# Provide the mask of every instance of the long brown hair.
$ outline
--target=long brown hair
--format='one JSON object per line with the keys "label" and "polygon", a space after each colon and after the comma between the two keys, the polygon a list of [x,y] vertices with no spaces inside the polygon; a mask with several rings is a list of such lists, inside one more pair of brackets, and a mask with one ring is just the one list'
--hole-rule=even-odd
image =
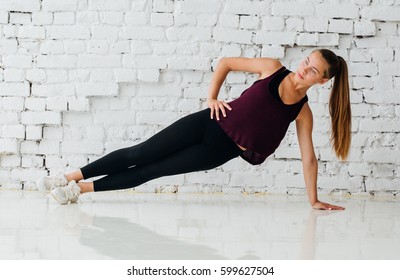
{"label": "long brown hair", "polygon": [[329,79],[334,77],[333,85],[330,96],[329,105],[329,112],[331,116],[331,136],[330,138],[332,145],[337,157],[344,160],[348,157],[351,141],[351,118],[350,95],[348,79],[348,71],[347,64],[344,59],[328,49],[317,49],[317,50],[327,62],[329,66],[328,71],[324,73],[324,77]]}

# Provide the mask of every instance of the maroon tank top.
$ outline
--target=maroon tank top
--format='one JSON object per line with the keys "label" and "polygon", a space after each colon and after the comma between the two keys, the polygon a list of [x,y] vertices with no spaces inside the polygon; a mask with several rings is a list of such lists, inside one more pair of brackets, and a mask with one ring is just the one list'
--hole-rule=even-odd
{"label": "maroon tank top", "polygon": [[[261,164],[270,155],[275,151],[284,137],[291,122],[295,120],[302,107],[308,100],[307,95],[295,104],[287,105],[273,96],[271,92],[278,89],[279,84],[290,72],[285,67],[281,67],[280,69],[268,77],[255,81],[252,86],[244,91],[240,97],[228,103],[232,109],[231,111],[227,110],[227,116],[221,118],[217,122],[221,127],[234,142],[247,149],[241,155],[242,158],[253,165]],[[275,78],[279,78],[279,82],[274,84]]]}

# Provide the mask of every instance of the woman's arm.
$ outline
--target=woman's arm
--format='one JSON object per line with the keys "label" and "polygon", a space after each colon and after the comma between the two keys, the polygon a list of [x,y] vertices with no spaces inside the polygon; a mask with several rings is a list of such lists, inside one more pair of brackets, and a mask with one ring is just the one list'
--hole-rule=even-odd
{"label": "woman's arm", "polygon": [[269,58],[252,58],[230,57],[220,59],[214,72],[209,88],[207,101],[208,105],[211,110],[211,117],[213,119],[214,111],[218,121],[219,119],[219,113],[220,109],[224,116],[226,116],[225,108],[231,110],[230,106],[226,103],[222,101],[217,100],[218,95],[223,82],[230,71],[240,71],[254,73],[258,74],[260,78],[266,77],[278,69],[282,66],[278,60]]}
{"label": "woman's arm", "polygon": [[307,193],[309,201],[312,207],[316,209],[331,210],[344,210],[344,207],[337,206],[322,202],[318,201],[317,190],[317,185],[318,163],[315,154],[312,139],[313,118],[312,113],[309,107],[308,103],[305,103],[296,120],[296,126],[298,139],[300,148],[303,167],[304,178],[306,186]]}

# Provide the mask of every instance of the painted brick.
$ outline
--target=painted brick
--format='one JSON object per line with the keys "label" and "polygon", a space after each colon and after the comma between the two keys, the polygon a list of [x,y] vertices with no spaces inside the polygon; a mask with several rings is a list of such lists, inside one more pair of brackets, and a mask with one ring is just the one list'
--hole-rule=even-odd
{"label": "painted brick", "polygon": [[30,111],[44,111],[46,107],[46,100],[43,98],[37,98],[32,97],[25,99],[25,109],[29,110]]}
{"label": "painted brick", "polygon": [[318,17],[339,18],[345,18],[354,19],[358,18],[359,14],[359,10],[357,6],[358,5],[341,3],[340,8],[339,10],[337,4],[323,3],[324,4],[320,4],[316,5],[315,9],[315,13]]}
{"label": "painted brick", "polygon": [[124,39],[145,40],[165,40],[165,34],[164,30],[160,27],[127,27],[123,29],[123,31]]}
{"label": "painted brick", "polygon": [[77,63],[77,58],[76,56],[66,55],[41,55],[37,56],[37,66],[40,68],[72,68],[76,67]]}
{"label": "painted brick", "polygon": [[400,181],[398,178],[392,179],[388,179],[384,178],[378,179],[367,178],[365,182],[366,190],[367,192],[376,191],[395,190],[397,190],[397,186],[399,185]]}
{"label": "painted brick", "polygon": [[393,61],[394,54],[393,49],[380,48],[378,49],[373,49],[371,50],[372,56],[372,60],[378,62]]}
{"label": "painted brick", "polygon": [[24,168],[39,168],[43,167],[43,157],[41,156],[23,156],[22,159],[21,167]]}
{"label": "painted brick", "polygon": [[87,43],[87,52],[90,54],[104,55],[108,53],[108,47],[109,49],[108,42],[107,42],[103,40],[93,40]]}
{"label": "painted brick", "polygon": [[79,55],[78,58],[78,66],[84,68],[111,68],[120,67],[121,65],[121,57],[118,55]]}
{"label": "painted brick", "polygon": [[73,11],[77,10],[77,8],[78,0],[61,1],[47,0],[43,0],[42,3],[42,9],[45,11],[50,11],[54,12],[59,11]]}
{"label": "painted brick", "polygon": [[24,39],[45,39],[45,31],[44,27],[33,26],[29,26],[27,27],[19,27],[18,30],[18,37]]}
{"label": "painted brick", "polygon": [[28,1],[22,0],[2,0],[0,3],[0,10],[12,11],[29,12],[35,12],[40,10],[41,2],[40,0],[32,0]]}
{"label": "painted brick", "polygon": [[96,26],[92,27],[92,39],[101,40],[105,39],[112,40],[116,40],[119,38],[120,28],[115,26],[106,26],[100,25],[102,26]]}
{"label": "painted brick", "polygon": [[103,153],[103,144],[102,142],[90,141],[77,142],[73,141],[64,141],[61,145],[61,150],[63,154],[87,154],[102,155]]}
{"label": "painted brick", "polygon": [[197,22],[199,26],[210,27],[215,26],[218,20],[218,15],[216,14],[208,14],[202,13],[197,16]]}
{"label": "painted brick", "polygon": [[257,44],[275,44],[288,45],[293,46],[295,42],[296,34],[295,32],[257,32],[254,41]]}
{"label": "painted brick", "polygon": [[380,36],[391,35],[396,35],[397,33],[397,24],[394,22],[374,22],[377,30],[376,35]]}
{"label": "painted brick", "polygon": [[137,115],[137,123],[139,124],[160,125],[168,125],[177,120],[178,118],[178,114],[174,112],[138,112]]}
{"label": "painted brick", "polygon": [[142,70],[138,70],[138,79],[139,81],[148,82],[158,82],[159,80],[160,73],[159,70],[153,69],[140,69]]}
{"label": "painted brick", "polygon": [[0,23],[3,24],[7,24],[9,19],[9,15],[7,11],[0,11]]}
{"label": "painted brick", "polygon": [[300,46],[317,46],[318,44],[318,34],[316,33],[312,34],[306,33],[300,33],[296,39],[296,44]]}
{"label": "painted brick", "polygon": [[356,36],[372,36],[376,34],[376,28],[375,23],[370,21],[360,20],[361,21],[356,21],[354,25],[354,32]]}
{"label": "painted brick", "polygon": [[400,160],[400,152],[399,150],[395,150],[388,148],[380,148],[378,149],[370,149],[364,152],[363,159],[367,162],[384,163],[388,163],[399,164]]}
{"label": "painted brick", "polygon": [[324,18],[306,17],[304,20],[304,30],[310,32],[327,32],[328,30],[328,19]]}
{"label": "painted brick", "polygon": [[64,49],[66,54],[79,54],[83,52],[84,52],[85,46],[84,42],[80,41],[64,41]]}
{"label": "painted brick", "polygon": [[176,4],[178,4],[177,10],[178,12],[189,13],[201,13],[199,12],[206,13],[211,13],[219,10],[220,9],[222,4],[221,1],[216,0],[212,0],[205,2],[201,0],[183,0],[185,1],[180,1]]}
{"label": "painted brick", "polygon": [[63,54],[64,52],[64,43],[60,40],[52,40],[50,41],[43,41],[41,45],[41,53],[44,54]]}
{"label": "painted brick", "polygon": [[130,5],[130,1],[128,0],[116,0],[112,1],[104,0],[93,0],[89,2],[89,7],[91,10],[106,11],[122,11],[129,10]]}
{"label": "painted brick", "polygon": [[0,109],[2,109],[4,111],[22,111],[24,107],[24,99],[21,97],[0,97]]}
{"label": "painted brick", "polygon": [[62,69],[46,69],[47,79],[48,83],[67,83],[68,81],[68,75],[66,70]]}
{"label": "painted brick", "polygon": [[354,42],[357,48],[383,48],[387,47],[387,42],[386,38],[380,37],[369,37],[371,38],[367,38],[355,39]]}
{"label": "painted brick", "polygon": [[18,143],[16,139],[1,139],[0,137],[0,155],[7,154],[17,154],[18,152]]}
{"label": "painted brick", "polygon": [[26,139],[29,140],[38,140],[42,139],[42,135],[43,129],[41,126],[35,126],[30,125],[26,126]]}
{"label": "painted brick", "polygon": [[90,82],[112,82],[113,80],[113,73],[111,69],[94,69],[90,71]]}
{"label": "painted brick", "polygon": [[116,25],[122,25],[124,18],[124,14],[123,12],[111,11],[105,11],[101,13],[100,18],[101,22],[105,24]]}
{"label": "painted brick", "polygon": [[283,2],[276,2],[272,3],[271,15],[276,16],[309,16],[314,14],[314,5],[310,3],[304,2],[300,3],[292,2],[285,2],[281,1]]}
{"label": "painted brick", "polygon": [[150,21],[152,26],[169,26],[173,25],[173,15],[170,13],[152,13],[150,16]]}
{"label": "painted brick", "polygon": [[304,30],[304,20],[300,18],[294,17],[290,17],[285,20],[286,25],[286,31],[295,31],[300,32]]}
{"label": "painted brick", "polygon": [[39,152],[39,145],[37,141],[22,141],[21,144],[20,153],[23,154],[38,154]]}
{"label": "painted brick", "polygon": [[349,191],[351,193],[358,193],[361,191],[362,181],[362,177],[360,176],[350,177],[349,179],[339,178],[336,176],[330,176],[332,177],[324,176],[320,176],[318,180],[318,186],[322,188],[331,189],[329,190],[340,189],[345,189]]}
{"label": "painted brick", "polygon": [[167,60],[165,57],[149,56],[145,56],[141,55],[143,56],[138,56],[134,58],[133,67],[141,69],[145,68],[156,69],[161,69],[166,68],[167,64]]}
{"label": "painted brick", "polygon": [[[228,1],[226,2],[226,6],[224,12],[228,14],[236,14],[257,15],[269,15],[270,13],[270,8],[269,3],[265,1],[261,1],[257,2],[245,0],[246,1]],[[209,4],[210,8],[214,7],[213,6]]]}
{"label": "painted brick", "polygon": [[394,6],[396,7],[389,6],[383,7],[379,7],[373,6],[375,7],[364,7],[361,11],[361,15],[362,17],[370,20],[389,21],[400,21],[400,7]]}
{"label": "painted brick", "polygon": [[48,97],[46,101],[46,109],[50,111],[63,111],[67,110],[67,98],[65,97]]}
{"label": "painted brick", "polygon": [[28,24],[31,22],[31,15],[30,13],[14,12],[9,14],[9,22],[16,25],[21,24],[21,25]]}
{"label": "painted brick", "polygon": [[29,96],[30,91],[28,83],[0,83],[0,96],[19,96],[24,97]]}
{"label": "painted brick", "polygon": [[42,84],[33,84],[32,87],[32,95],[35,96],[43,97],[60,96],[73,96],[75,93],[74,85],[68,84],[47,85],[46,84],[40,85]]}
{"label": "painted brick", "polygon": [[0,162],[0,166],[4,168],[13,168],[20,167],[21,165],[21,157],[16,155],[2,155]]}
{"label": "painted brick", "polygon": [[16,53],[17,49],[17,41],[14,39],[3,39],[1,40],[0,41],[0,53],[3,54],[12,54]]}
{"label": "painted brick", "polygon": [[211,39],[212,33],[210,28],[206,27],[182,27],[180,28],[171,28],[166,31],[166,35],[168,40],[175,41],[208,41]]}
{"label": "painted brick", "polygon": [[46,29],[47,38],[52,39],[90,39],[90,30],[88,27],[80,26],[47,26]]}
{"label": "painted brick", "polygon": [[24,82],[25,78],[25,73],[23,69],[5,69],[3,72],[4,81],[7,82]]}
{"label": "painted brick", "polygon": [[63,138],[63,129],[59,127],[44,127],[43,130],[43,137],[44,139],[57,140],[61,141]]}
{"label": "painted brick", "polygon": [[321,47],[338,46],[339,44],[339,35],[334,33],[335,34],[318,34],[318,45]]}
{"label": "painted brick", "polygon": [[7,125],[2,127],[2,137],[5,138],[25,139],[25,127],[22,125]]}
{"label": "painted brick", "polygon": [[16,169],[12,170],[11,174],[11,178],[13,181],[17,181],[24,182],[24,186],[25,186],[27,190],[35,190],[36,188],[35,184],[25,183],[31,181],[32,179],[35,181],[42,177],[47,175],[47,172],[38,168],[26,168],[22,169]]}
{"label": "painted brick", "polygon": [[50,25],[53,21],[53,13],[49,12],[42,11],[38,12],[32,13],[32,24],[37,25]]}
{"label": "painted brick", "polygon": [[[79,168],[110,151],[137,143],[150,137],[179,118],[207,107],[206,99],[213,73],[219,58],[226,56],[263,57],[276,58],[294,72],[302,58],[317,48],[329,48],[346,59],[349,68],[352,115],[352,144],[348,161],[339,162],[332,150],[329,141],[330,122],[328,104],[331,81],[320,87],[312,87],[308,93],[310,106],[314,116],[313,140],[316,154],[319,159],[319,189],[327,194],[339,187],[351,193],[399,188],[396,179],[400,169],[398,146],[399,140],[400,96],[397,90],[400,86],[400,71],[399,6],[396,1],[369,1],[365,0],[298,2],[294,1],[164,0],[142,1],[118,0],[64,1],[42,0],[0,0],[0,152],[7,155],[0,164],[9,170],[0,174],[6,183],[1,187],[34,187],[34,176]],[[179,175],[175,178],[164,178],[141,186],[148,191],[180,191],[245,193],[268,192],[273,193],[304,194],[303,172],[296,134],[296,125],[292,123],[278,150],[261,166],[251,166],[241,159],[233,160],[219,168],[202,174]],[[229,74],[219,93],[219,99],[229,101],[236,98],[257,79],[257,75],[238,72]]]}
{"label": "painted brick", "polygon": [[36,125],[37,124],[49,124],[60,125],[61,123],[61,117],[60,113],[54,112],[22,112],[21,115],[21,120],[22,124],[28,124],[26,125],[32,124]]}
{"label": "painted brick", "polygon": [[378,68],[376,64],[372,63],[348,63],[348,69],[350,73],[353,73],[358,76],[372,76],[377,74],[378,72]]}
{"label": "painted brick", "polygon": [[173,59],[167,62],[168,67],[169,69],[186,70],[202,70],[204,71],[209,69],[209,61],[207,58],[185,57],[181,56],[181,57]]}
{"label": "painted brick", "polygon": [[245,30],[235,30],[229,29],[215,28],[213,34],[214,39],[218,42],[233,43],[251,44],[252,34],[252,32]]}
{"label": "painted brick", "polygon": [[329,32],[339,33],[346,34],[351,34],[353,31],[353,22],[352,20],[338,19],[329,19],[328,33]]}
{"label": "painted brick", "polygon": [[73,12],[55,12],[54,15],[54,25],[73,25],[75,22],[75,13]]}
{"label": "painted brick", "polygon": [[85,98],[75,98],[71,99],[68,99],[68,110],[73,111],[89,111],[90,105],[89,99]]}
{"label": "painted brick", "polygon": [[229,181],[229,175],[225,173],[220,172],[213,170],[209,170],[211,171],[208,171],[192,173],[185,174],[185,183],[194,184],[198,183],[205,184],[216,184],[220,185],[223,184],[227,184]]}
{"label": "painted brick", "polygon": [[377,165],[373,166],[372,171],[372,175],[373,175],[379,178],[383,178],[387,177],[392,179],[395,173],[395,168],[393,164],[383,164],[381,165]]}
{"label": "painted brick", "polygon": [[78,95],[81,96],[85,97],[90,96],[114,96],[118,95],[118,85],[115,83],[82,83],[77,85],[77,89],[76,90]]}
{"label": "painted brick", "polygon": [[380,92],[369,90],[370,91],[365,91],[364,95],[365,99],[365,102],[372,104],[400,104],[400,96],[396,90],[388,90]]}
{"label": "painted brick", "polygon": [[9,56],[4,56],[2,59],[3,65],[6,67],[28,68],[30,68],[32,65],[32,57],[28,55],[7,55]]}
{"label": "painted brick", "polygon": [[239,17],[238,15],[222,14],[219,18],[219,26],[224,27],[232,28],[236,28],[239,27]]}
{"label": "painted brick", "polygon": [[262,19],[262,30],[273,31],[279,31],[283,30],[285,26],[285,22],[284,18],[280,17],[266,17]]}

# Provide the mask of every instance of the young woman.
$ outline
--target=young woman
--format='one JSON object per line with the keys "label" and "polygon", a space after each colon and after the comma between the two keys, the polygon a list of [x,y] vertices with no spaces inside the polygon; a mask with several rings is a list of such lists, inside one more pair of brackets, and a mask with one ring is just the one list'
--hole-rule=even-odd
{"label": "young woman", "polygon": [[[312,207],[318,209],[340,210],[344,208],[319,201],[317,195],[317,163],[312,140],[313,119],[306,93],[311,86],[325,83],[334,76],[334,82],[330,97],[329,108],[331,119],[331,142],[337,156],[343,160],[348,156],[351,138],[351,117],[347,65],[344,59],[327,49],[319,49],[314,51],[302,61],[296,72],[289,71],[278,60],[267,58],[224,58],[219,61],[210,85],[207,102],[209,108],[182,118],[141,144],[115,151],[70,174],[42,178],[38,183],[40,188],[50,190],[53,197],[61,204],[76,202],[80,193],[132,188],[155,178],[215,168],[238,156],[253,164],[260,164],[275,151],[284,137],[290,123],[295,120],[303,167],[305,183],[309,201]],[[217,99],[221,85],[230,71],[244,71],[259,74],[259,79],[238,98],[228,103]],[[108,175],[93,182],[80,181],[101,175]]]}

